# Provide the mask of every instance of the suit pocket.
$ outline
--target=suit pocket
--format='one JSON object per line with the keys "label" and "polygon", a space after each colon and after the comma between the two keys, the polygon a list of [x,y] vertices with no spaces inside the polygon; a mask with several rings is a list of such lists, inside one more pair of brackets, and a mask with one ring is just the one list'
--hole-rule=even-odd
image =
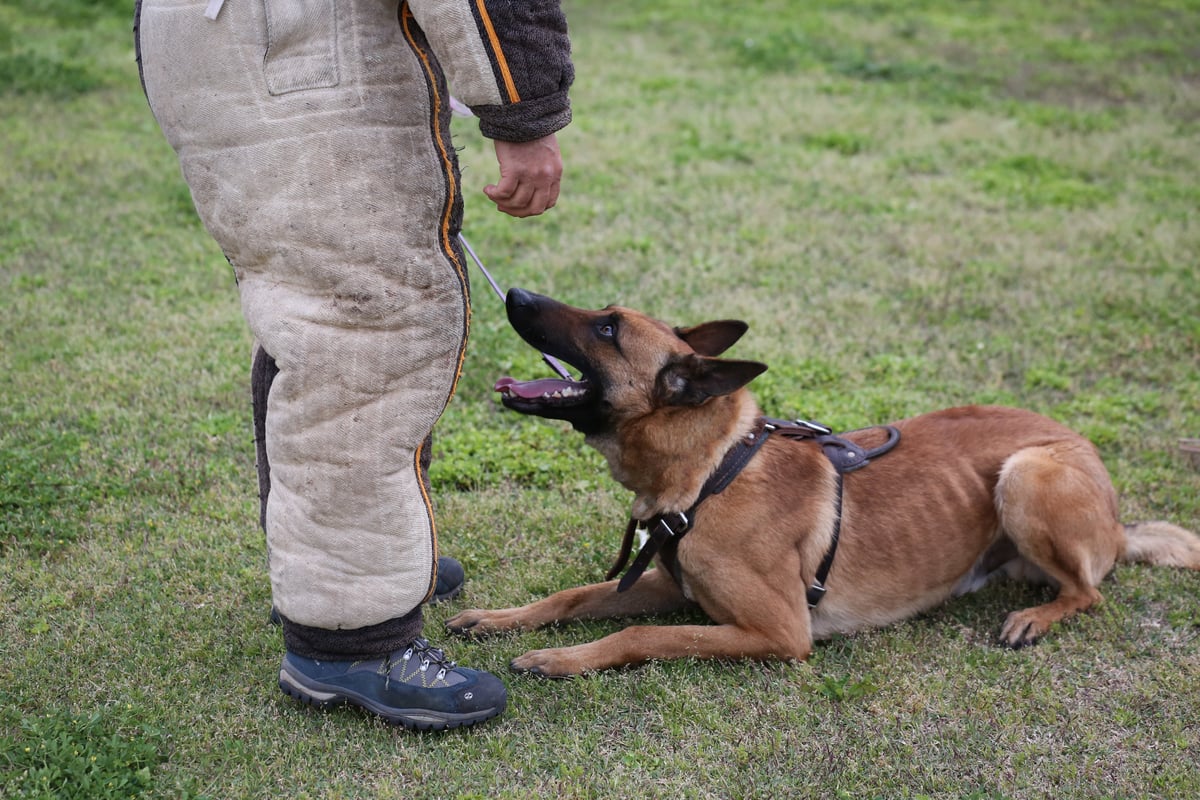
{"label": "suit pocket", "polygon": [[267,48],[263,66],[268,91],[273,95],[338,86],[339,80],[336,0],[264,0],[267,32]]}

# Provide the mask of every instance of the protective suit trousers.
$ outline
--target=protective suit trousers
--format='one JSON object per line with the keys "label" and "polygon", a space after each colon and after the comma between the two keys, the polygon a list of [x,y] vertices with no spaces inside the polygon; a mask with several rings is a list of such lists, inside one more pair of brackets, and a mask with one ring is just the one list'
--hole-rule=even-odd
{"label": "protective suit trousers", "polygon": [[256,340],[255,368],[260,457],[270,576],[275,606],[284,618],[288,647],[314,657],[377,655],[420,631],[420,604],[431,594],[436,577],[436,530],[423,472],[423,445],[453,392],[461,367],[469,319],[468,285],[456,237],[462,219],[458,169],[449,138],[449,105],[442,73],[419,27],[396,0],[227,0],[215,21],[205,18],[205,0],[143,0],[137,12],[136,35],[143,81],[154,115],[175,150],[199,215],[234,267],[244,316]]}

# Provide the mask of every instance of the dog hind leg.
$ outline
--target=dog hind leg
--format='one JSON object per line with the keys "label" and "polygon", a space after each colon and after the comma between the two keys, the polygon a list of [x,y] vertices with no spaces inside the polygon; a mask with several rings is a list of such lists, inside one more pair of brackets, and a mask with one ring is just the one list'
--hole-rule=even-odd
{"label": "dog hind leg", "polygon": [[1002,526],[1023,557],[1058,586],[1057,596],[1050,603],[1010,613],[1001,628],[1000,641],[1015,648],[1034,643],[1060,620],[1088,608],[1103,599],[1096,588],[1125,550],[1124,530],[1118,520],[1116,497],[1107,473],[1093,449],[1085,443],[1065,442],[1023,449],[1008,459],[1001,471],[995,498]]}

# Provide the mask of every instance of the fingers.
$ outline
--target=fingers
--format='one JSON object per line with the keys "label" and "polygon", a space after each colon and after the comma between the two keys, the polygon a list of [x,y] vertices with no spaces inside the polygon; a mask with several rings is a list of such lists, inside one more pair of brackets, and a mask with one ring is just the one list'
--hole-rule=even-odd
{"label": "fingers", "polygon": [[515,217],[526,217],[540,214],[555,205],[558,199],[563,166],[556,138],[552,135],[531,142],[515,143],[496,140],[495,145],[501,180],[484,188],[485,195],[503,212]]}
{"label": "fingers", "polygon": [[526,217],[540,214],[556,205],[559,193],[559,184],[556,182],[547,186],[541,186],[527,182],[517,182],[514,186],[506,187],[503,182],[498,185],[490,185],[484,188],[485,195],[495,203],[498,210],[515,217]]}

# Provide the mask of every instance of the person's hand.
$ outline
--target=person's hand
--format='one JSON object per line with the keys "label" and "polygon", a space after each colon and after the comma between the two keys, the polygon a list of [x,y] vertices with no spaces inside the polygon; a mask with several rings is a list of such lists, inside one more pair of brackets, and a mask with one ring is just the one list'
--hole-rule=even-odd
{"label": "person's hand", "polygon": [[556,137],[551,134],[545,137],[527,142],[518,143],[495,140],[494,145],[500,173],[499,182],[484,187],[483,192],[503,212],[515,217],[525,217],[537,215],[554,206],[558,197],[563,165]]}

